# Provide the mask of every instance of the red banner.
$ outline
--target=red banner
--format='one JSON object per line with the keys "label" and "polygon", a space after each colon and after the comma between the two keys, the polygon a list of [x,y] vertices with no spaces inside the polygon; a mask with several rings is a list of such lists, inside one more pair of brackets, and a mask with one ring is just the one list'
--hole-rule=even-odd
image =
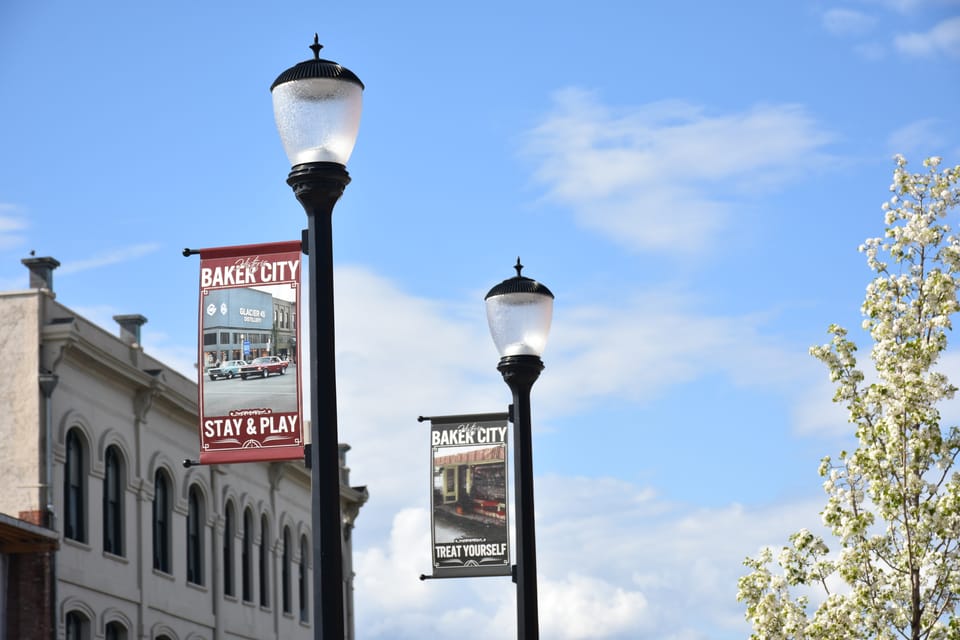
{"label": "red banner", "polygon": [[200,463],[208,464],[303,459],[302,403],[299,348],[299,302],[301,263],[301,242],[280,243],[201,249],[199,311],[199,364]]}

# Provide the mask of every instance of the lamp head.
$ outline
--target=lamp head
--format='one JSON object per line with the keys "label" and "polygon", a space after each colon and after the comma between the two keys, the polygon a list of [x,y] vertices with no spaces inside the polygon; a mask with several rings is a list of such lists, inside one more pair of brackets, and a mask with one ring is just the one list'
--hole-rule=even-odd
{"label": "lamp head", "polygon": [[300,63],[281,73],[271,86],[275,119],[280,136],[291,166],[317,162],[331,162],[345,166],[353,150],[359,129],[364,85],[354,73],[337,63],[319,58],[320,46],[316,33],[312,47],[314,58]]}
{"label": "lamp head", "polygon": [[488,324],[495,344],[501,356],[527,355],[540,356],[544,350],[551,323],[554,295],[546,286],[534,280],[521,275],[522,265],[518,256],[516,267],[517,275],[502,282],[492,288],[485,297]]}

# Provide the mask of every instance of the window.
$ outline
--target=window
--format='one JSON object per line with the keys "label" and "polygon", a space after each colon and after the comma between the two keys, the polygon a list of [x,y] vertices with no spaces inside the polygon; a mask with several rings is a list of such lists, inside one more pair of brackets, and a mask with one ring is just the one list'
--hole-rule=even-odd
{"label": "window", "polygon": [[64,537],[81,542],[87,542],[86,529],[86,476],[85,449],[83,440],[78,429],[72,429],[67,433],[66,446],[66,459],[64,473],[65,484],[64,489],[65,506],[64,511]]}
{"label": "window", "polygon": [[300,556],[298,582],[299,592],[299,603],[300,609],[299,616],[301,622],[307,622],[309,618],[308,589],[307,582],[307,569],[308,547],[306,536],[302,536],[300,542]]}
{"label": "window", "polygon": [[203,342],[204,346],[211,346],[217,344],[217,337],[216,333],[205,333],[203,337]]}
{"label": "window", "polygon": [[103,493],[103,550],[119,556],[124,556],[124,528],[123,501],[125,480],[121,454],[117,446],[109,446],[106,451],[105,458],[105,469]]}
{"label": "window", "polygon": [[120,623],[115,621],[107,624],[105,630],[105,640],[127,640],[127,635],[126,628]]}
{"label": "window", "polygon": [[171,487],[169,479],[165,471],[159,469],[155,475],[155,492],[153,506],[153,568],[167,573],[171,572],[170,524],[171,516]]}
{"label": "window", "polygon": [[228,332],[220,332],[220,344],[227,345],[225,344],[230,344],[230,333]]}
{"label": "window", "polygon": [[86,616],[79,612],[75,611],[69,611],[66,616],[66,640],[88,640],[89,636],[89,622]]}
{"label": "window", "polygon": [[203,566],[204,530],[204,517],[202,499],[199,488],[195,486],[190,487],[188,498],[187,531],[187,581],[196,584],[204,584]]}
{"label": "window", "polygon": [[283,546],[282,550],[281,591],[282,608],[283,612],[288,614],[292,612],[291,597],[291,548],[290,529],[286,525],[283,530],[282,542]]}
{"label": "window", "polygon": [[252,601],[252,549],[253,527],[252,515],[251,511],[248,507],[244,512],[243,523],[243,531],[241,556],[242,586],[242,599],[248,602]]}
{"label": "window", "polygon": [[259,549],[259,569],[260,605],[264,607],[269,607],[269,538],[268,523],[266,515],[261,516],[261,539]]}
{"label": "window", "polygon": [[223,564],[224,594],[230,596],[235,596],[234,545],[234,540],[236,536],[236,530],[235,511],[232,501],[226,506],[223,546]]}

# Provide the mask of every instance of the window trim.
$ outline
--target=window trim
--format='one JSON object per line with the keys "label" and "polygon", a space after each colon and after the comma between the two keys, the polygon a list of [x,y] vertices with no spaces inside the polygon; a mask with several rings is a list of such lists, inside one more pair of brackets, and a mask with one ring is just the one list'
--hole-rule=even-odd
{"label": "window trim", "polygon": [[253,518],[251,509],[248,506],[244,511],[242,524],[243,530],[241,549],[241,598],[243,602],[252,603],[253,601],[253,539]]}
{"label": "window trim", "polygon": [[202,494],[198,486],[194,483],[188,491],[188,511],[186,521],[186,560],[187,582],[191,584],[203,586],[205,584],[204,559],[205,538],[204,531],[204,503]]}
{"label": "window trim", "polygon": [[300,601],[299,619],[301,623],[309,623],[310,617],[309,585],[307,567],[309,546],[306,535],[302,535],[300,541],[300,557],[298,582]]}
{"label": "window trim", "polygon": [[86,440],[78,427],[73,427],[67,433],[65,442],[66,452],[64,467],[64,538],[83,543],[88,543],[86,520],[87,516],[87,482],[88,468],[86,452]]}
{"label": "window trim", "polygon": [[258,551],[259,587],[259,603],[261,607],[270,608],[270,583],[269,579],[270,575],[269,530],[269,525],[267,515],[263,514],[260,520],[260,543]]}
{"label": "window trim", "polygon": [[66,640],[89,640],[90,636],[90,619],[83,611],[74,609],[67,612],[64,619],[65,631],[65,636]]}
{"label": "window trim", "polygon": [[124,507],[125,483],[125,467],[123,455],[116,445],[109,445],[105,451],[104,464],[103,495],[102,515],[103,519],[103,551],[121,557],[125,557],[125,530]]}
{"label": "window trim", "polygon": [[153,566],[154,570],[170,575],[172,571],[171,550],[172,488],[172,483],[167,472],[161,468],[156,471],[154,477],[154,495],[152,513],[153,535]]}
{"label": "window trim", "polygon": [[281,606],[283,614],[292,614],[291,583],[291,535],[289,526],[284,526],[282,537],[282,542],[283,546],[282,551],[281,588]]}
{"label": "window trim", "polygon": [[228,597],[236,597],[235,553],[236,523],[236,515],[233,502],[229,501],[224,512],[224,526],[222,552],[223,558],[223,587],[224,595]]}

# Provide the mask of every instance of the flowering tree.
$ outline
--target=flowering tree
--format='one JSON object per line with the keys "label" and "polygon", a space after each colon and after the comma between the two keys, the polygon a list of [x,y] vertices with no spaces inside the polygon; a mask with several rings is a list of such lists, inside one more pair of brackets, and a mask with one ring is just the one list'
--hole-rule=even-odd
{"label": "flowering tree", "polygon": [[794,534],[775,560],[769,547],[743,563],[753,571],[739,579],[738,594],[757,639],[837,639],[859,638],[960,639],[960,500],[960,473],[956,469],[960,447],[960,428],[942,426],[937,403],[953,397],[956,389],[935,366],[945,349],[953,315],[960,310],[960,237],[952,235],[946,217],[960,202],[960,167],[941,169],[939,157],[924,161],[925,173],[908,174],[904,157],[897,156],[890,201],[884,204],[886,230],[883,238],[869,239],[861,248],[876,276],[868,286],[862,309],[864,330],[869,330],[877,382],[867,384],[856,360],[856,347],[842,327],[831,325],[832,342],[811,349],[811,354],[826,364],[837,390],[833,401],[845,404],[859,443],[853,453],[841,452],[837,460],[825,457],[819,469],[828,499],[821,518],[836,540],[837,548],[832,554],[823,539],[804,529]]}

